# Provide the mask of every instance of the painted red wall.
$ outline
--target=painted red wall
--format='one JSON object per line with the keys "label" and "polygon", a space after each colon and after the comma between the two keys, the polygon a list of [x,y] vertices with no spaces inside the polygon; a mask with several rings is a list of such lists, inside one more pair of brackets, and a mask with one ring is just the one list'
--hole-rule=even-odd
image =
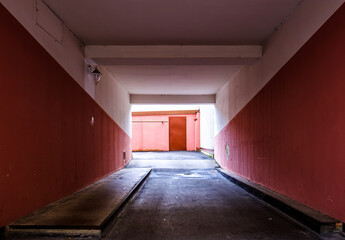
{"label": "painted red wall", "polygon": [[[169,116],[186,116],[187,124],[187,151],[194,151],[200,148],[200,122],[199,113],[195,114],[169,115],[154,115],[136,116],[132,116],[132,145],[133,151],[169,151]],[[147,122],[149,121],[159,121],[157,122]]]}
{"label": "painted red wall", "polygon": [[[125,163],[122,158],[123,149],[127,152],[127,163],[130,159],[131,147],[131,139],[94,101],[34,39],[10,14],[0,3],[0,64],[1,68],[0,85],[0,227],[41,207],[73,192],[123,167]],[[90,122],[92,116],[96,120],[93,127]]]}
{"label": "painted red wall", "polygon": [[[343,5],[272,79],[215,138],[215,152],[217,161],[225,168],[251,180],[341,220],[345,221],[345,107],[345,5]],[[230,146],[230,158],[226,159],[225,144]]]}
{"label": "painted red wall", "polygon": [[169,151],[169,134],[168,136],[169,131],[168,116],[166,115],[164,116],[156,115],[154,116],[132,116],[132,145],[133,151]]}

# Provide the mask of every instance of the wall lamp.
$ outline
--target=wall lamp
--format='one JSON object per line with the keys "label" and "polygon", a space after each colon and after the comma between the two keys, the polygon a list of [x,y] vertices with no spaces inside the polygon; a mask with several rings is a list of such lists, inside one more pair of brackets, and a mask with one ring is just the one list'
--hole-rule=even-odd
{"label": "wall lamp", "polygon": [[94,80],[95,78],[95,83],[98,84],[98,83],[101,79],[102,75],[100,71],[97,68],[97,66],[88,65],[88,71],[92,76],[93,74]]}

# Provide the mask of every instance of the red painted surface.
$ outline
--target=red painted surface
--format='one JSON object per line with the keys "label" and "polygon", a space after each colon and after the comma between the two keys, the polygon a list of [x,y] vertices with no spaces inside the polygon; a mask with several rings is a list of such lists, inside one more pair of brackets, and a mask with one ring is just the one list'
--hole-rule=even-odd
{"label": "red painted surface", "polygon": [[172,151],[185,151],[186,149],[186,142],[187,138],[186,129],[186,117],[176,117],[170,116],[169,119],[169,150]]}
{"label": "red painted surface", "polygon": [[169,151],[169,144],[168,140],[169,136],[169,131],[168,116],[163,116],[157,115],[155,116],[132,116],[132,145],[133,151]]}
{"label": "red painted surface", "polygon": [[[345,18],[345,5],[343,5],[295,55],[247,105],[219,134],[215,140],[215,148],[216,158],[223,167],[249,179],[341,220],[345,222],[345,146],[345,30],[344,26]],[[226,158],[225,143],[229,144],[230,152],[229,160]]]}
{"label": "red painted surface", "polygon": [[[132,145],[133,151],[169,151],[169,116],[173,116],[168,114],[164,114],[160,115],[152,115],[136,116],[132,116]],[[199,113],[194,113],[194,114],[172,115],[175,116],[186,117],[187,123],[187,151],[194,151],[200,148],[200,120]]]}
{"label": "red painted surface", "polygon": [[[88,95],[7,11],[0,3],[0,64],[2,71],[0,78],[0,227],[43,206],[69,194],[99,179],[124,166],[122,154],[125,149],[128,163],[132,146],[130,138]],[[95,120],[94,126],[90,122],[92,116]]]}

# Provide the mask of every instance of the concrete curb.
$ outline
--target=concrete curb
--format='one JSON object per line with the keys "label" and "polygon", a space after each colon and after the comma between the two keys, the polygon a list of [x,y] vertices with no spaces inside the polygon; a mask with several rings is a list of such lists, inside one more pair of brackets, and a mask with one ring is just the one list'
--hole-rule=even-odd
{"label": "concrete curb", "polygon": [[142,185],[151,173],[152,171],[152,169],[150,169],[138,182],[132,189],[129,193],[112,213],[105,219],[101,225],[101,229],[103,229],[106,224],[107,224],[108,220],[112,218],[118,211],[122,209],[129,200]]}
{"label": "concrete curb", "polygon": [[[69,236],[81,236],[86,237],[84,236],[101,237],[102,231],[105,227],[109,220],[113,218],[126,204],[140,187],[141,187],[152,171],[152,168],[145,173],[142,177],[133,187],[114,210],[105,218],[99,227],[85,226],[77,227],[79,226],[65,226],[56,228],[52,227],[40,226],[6,226],[5,230],[4,235],[9,236],[44,236],[64,237]],[[0,234],[1,237],[1,231]]]}
{"label": "concrete curb", "polygon": [[276,208],[318,233],[320,234],[327,235],[336,233],[340,233],[342,230],[342,222],[324,214],[284,196],[266,188],[260,185],[254,183],[246,179],[229,172],[221,168],[216,168],[218,172],[222,174],[226,178],[243,189]]}

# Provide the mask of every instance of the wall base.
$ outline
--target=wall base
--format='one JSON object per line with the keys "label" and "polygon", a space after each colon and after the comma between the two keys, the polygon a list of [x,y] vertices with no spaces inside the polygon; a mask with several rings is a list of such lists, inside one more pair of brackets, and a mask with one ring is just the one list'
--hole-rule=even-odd
{"label": "wall base", "polygon": [[317,211],[299,203],[282,195],[263,187],[248,180],[231,173],[221,168],[216,168],[220,173],[232,182],[239,186],[260,199],[264,201],[295,219],[313,230],[320,234],[327,235],[331,234],[340,233],[344,225],[338,220]]}

